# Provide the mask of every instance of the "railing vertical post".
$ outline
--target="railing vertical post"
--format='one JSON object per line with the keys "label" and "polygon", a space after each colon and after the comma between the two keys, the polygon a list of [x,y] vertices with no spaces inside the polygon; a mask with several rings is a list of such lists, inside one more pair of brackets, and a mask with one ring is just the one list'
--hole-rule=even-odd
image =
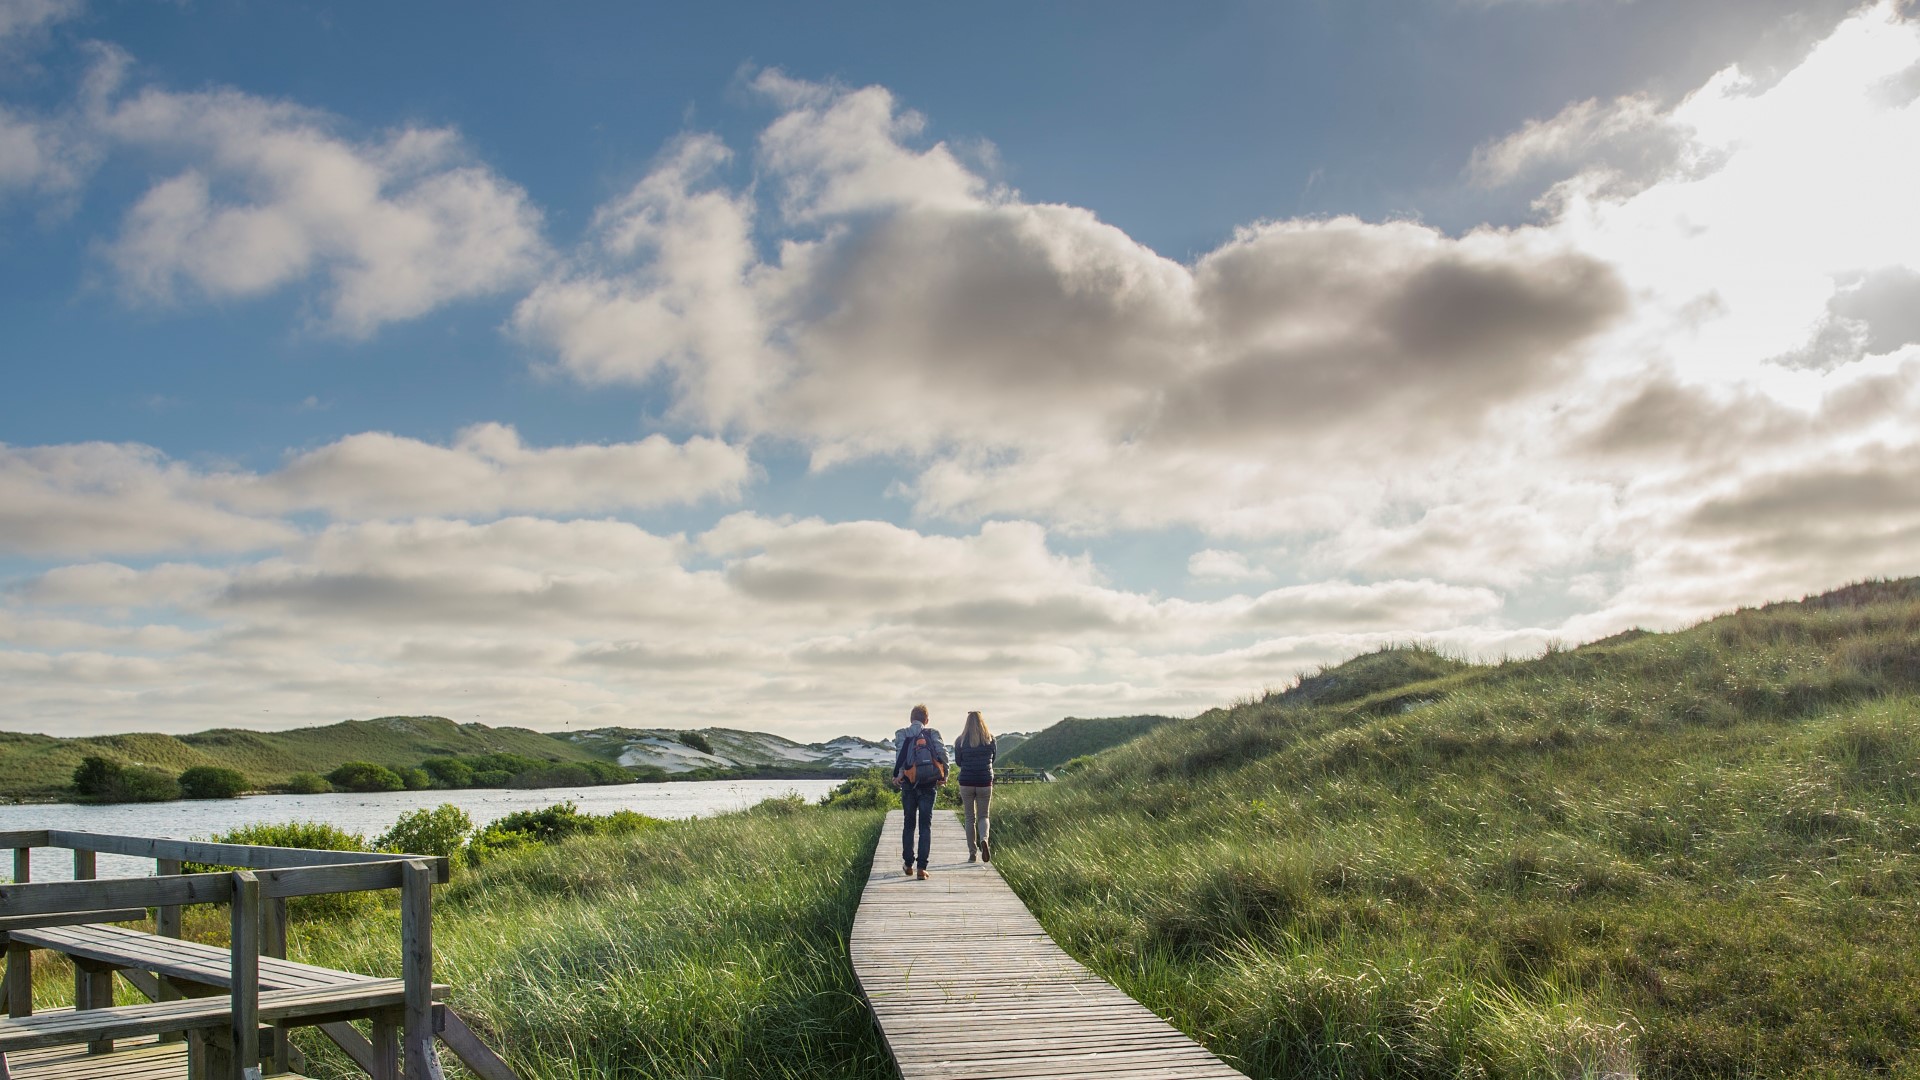
{"label": "railing vertical post", "polygon": [[433,873],[430,863],[422,860],[409,860],[403,865],[401,896],[401,929],[403,954],[404,1006],[402,1049],[405,1074],[412,1080],[427,1080],[439,1071],[433,1067],[432,946],[431,892]]}
{"label": "railing vertical post", "polygon": [[[261,941],[261,954],[276,959],[285,959],[287,955],[288,926],[287,919],[287,900],[282,897],[271,897],[264,902],[262,913],[263,921]],[[292,1052],[288,1026],[282,1022],[275,1022],[269,1049],[275,1073],[285,1073],[291,1070]]]}
{"label": "railing vertical post", "polygon": [[[30,1016],[32,1011],[31,950],[24,946],[9,942],[6,948],[7,1015],[16,1018]],[[13,852],[13,882],[26,883],[31,880],[31,848],[15,848]]]}
{"label": "railing vertical post", "polygon": [[[113,976],[110,968],[76,962],[74,966],[75,992],[74,998],[76,1009],[83,1010],[111,1007],[113,1003]],[[96,879],[96,853],[88,849],[74,848],[73,853],[73,880],[79,881]],[[113,1041],[109,1037],[88,1042],[88,1052],[95,1055],[112,1053]]]}
{"label": "railing vertical post", "polygon": [[233,872],[234,887],[231,908],[231,1025],[231,1080],[258,1080],[261,1076],[259,1044],[259,972],[261,905],[259,881],[252,872],[241,870]]}
{"label": "railing vertical post", "polygon": [[[155,931],[158,936],[178,939],[183,936],[183,908],[177,904],[157,907],[155,914]],[[159,977],[159,1001],[178,1000],[185,996],[171,978]],[[158,858],[155,862],[158,877],[182,874],[182,860]],[[185,1033],[172,1032],[159,1036],[159,1042],[177,1042],[186,1038]]]}

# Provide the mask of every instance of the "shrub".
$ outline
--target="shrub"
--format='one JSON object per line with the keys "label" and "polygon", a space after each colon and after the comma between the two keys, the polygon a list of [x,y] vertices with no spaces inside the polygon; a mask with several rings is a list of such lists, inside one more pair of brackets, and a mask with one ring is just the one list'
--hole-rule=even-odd
{"label": "shrub", "polygon": [[459,850],[473,829],[473,822],[465,812],[452,804],[442,804],[436,808],[416,810],[400,817],[393,826],[374,840],[374,846],[381,851],[451,857]]}
{"label": "shrub", "polygon": [[880,767],[872,767],[855,774],[821,799],[821,805],[833,809],[867,810],[891,808],[899,804],[899,794],[889,783],[890,771]]}
{"label": "shrub", "polygon": [[309,772],[302,772],[291,775],[286,784],[288,792],[296,794],[313,794],[328,793],[333,790],[332,785],[322,776]]}
{"label": "shrub", "polygon": [[[349,832],[327,822],[306,821],[278,823],[258,823],[233,829],[211,837],[212,841],[219,843],[342,851],[366,851],[370,848],[362,834]],[[322,919],[365,914],[379,903],[378,893],[357,892],[300,897],[289,900],[289,917]],[[227,870],[231,867],[188,862],[183,865],[183,872],[191,873]]]}
{"label": "shrub", "polygon": [[178,778],[178,784],[183,797],[189,799],[230,799],[239,797],[248,787],[247,778],[235,769],[215,766],[196,766],[183,771]]}
{"label": "shrub", "polygon": [[762,816],[779,817],[787,817],[809,810],[809,805],[804,797],[796,792],[782,796],[770,797],[759,802],[749,809],[749,813]]}
{"label": "shrub", "polygon": [[455,758],[447,757],[427,759],[421,766],[431,776],[438,787],[454,789],[459,789],[474,786],[475,770],[467,764]]}
{"label": "shrub", "polygon": [[603,816],[580,813],[575,803],[566,802],[541,809],[515,812],[489,823],[473,835],[466,848],[467,863],[477,866],[502,853],[536,845],[555,843],[575,836],[596,835],[626,835],[659,827],[663,822],[632,811],[619,811]]}
{"label": "shrub", "polygon": [[340,766],[328,774],[327,778],[336,790],[352,792],[374,792],[403,790],[405,784],[401,776],[392,770],[380,765],[366,762],[349,762]]}
{"label": "shrub", "polygon": [[122,765],[104,757],[88,755],[74,772],[74,786],[78,794],[87,799],[104,802],[149,802],[173,800],[180,797],[180,786],[173,776],[159,769],[137,765]]}
{"label": "shrub", "polygon": [[676,733],[676,738],[685,745],[704,754],[713,755],[715,751],[709,740],[703,735],[696,731],[684,731]]}
{"label": "shrub", "polygon": [[430,789],[433,785],[433,781],[430,775],[423,769],[417,767],[404,770],[399,773],[406,790],[412,791]]}

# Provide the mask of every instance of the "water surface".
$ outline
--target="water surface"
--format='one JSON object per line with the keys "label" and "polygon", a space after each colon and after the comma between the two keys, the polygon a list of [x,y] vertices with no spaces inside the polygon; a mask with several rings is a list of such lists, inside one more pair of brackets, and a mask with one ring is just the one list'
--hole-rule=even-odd
{"label": "water surface", "polygon": [[[746,808],[764,799],[794,793],[815,801],[840,783],[833,780],[732,780],[527,789],[485,789],[252,796],[239,799],[112,805],[40,804],[0,806],[0,830],[62,829],[87,832],[186,839],[206,838],[244,824],[320,821],[373,838],[407,812],[451,802],[466,812],[478,826],[518,810],[537,809],[572,800],[583,812],[601,814],[626,809],[661,818],[682,819]],[[32,880],[65,880],[71,877],[71,855],[64,849],[35,849],[32,868]],[[99,877],[151,875],[153,861],[103,854],[97,857]],[[0,880],[7,880],[12,870],[11,858],[0,859]]]}

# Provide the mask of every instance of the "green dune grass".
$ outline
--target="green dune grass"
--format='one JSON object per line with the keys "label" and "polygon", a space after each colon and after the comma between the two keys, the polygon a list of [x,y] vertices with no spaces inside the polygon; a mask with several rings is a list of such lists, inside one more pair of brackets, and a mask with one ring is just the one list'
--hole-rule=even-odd
{"label": "green dune grass", "polygon": [[1256,1077],[1851,1077],[1920,1075],[1920,621],[1920,591],[1912,581],[1861,585],[1806,602],[1738,612],[1677,634],[1629,634],[1529,661],[1473,667],[1413,648],[1365,656],[1264,700],[1166,725],[1089,763],[1061,783],[1008,790],[996,804],[996,862],[1061,945]]}

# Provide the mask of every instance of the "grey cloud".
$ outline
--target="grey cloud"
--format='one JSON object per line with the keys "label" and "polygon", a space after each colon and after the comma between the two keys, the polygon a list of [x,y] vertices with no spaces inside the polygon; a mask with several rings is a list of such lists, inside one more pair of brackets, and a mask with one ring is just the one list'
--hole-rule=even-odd
{"label": "grey cloud", "polygon": [[1712,162],[1692,160],[1691,132],[1649,95],[1627,95],[1605,103],[1594,98],[1571,104],[1549,120],[1533,120],[1504,139],[1477,147],[1466,171],[1472,182],[1484,187],[1523,185],[1536,189],[1581,173],[1592,191],[1615,198],[1628,196],[1667,176],[1684,171],[1704,171]]}
{"label": "grey cloud", "polygon": [[1601,423],[1576,437],[1572,445],[1577,452],[1621,456],[1670,457],[1676,453],[1717,457],[1742,454],[1755,443],[1789,438],[1806,427],[1766,395],[1748,391],[1727,397],[1659,378],[1611,411]]}
{"label": "grey cloud", "polygon": [[1277,589],[1258,597],[1245,610],[1240,622],[1252,628],[1335,631],[1385,630],[1400,633],[1437,629],[1500,609],[1500,596],[1485,588],[1455,586],[1427,580],[1358,585],[1336,581]]}
{"label": "grey cloud", "polygon": [[1347,221],[1277,230],[1243,239],[1230,250],[1205,259],[1198,276],[1205,306],[1225,333],[1215,347],[1232,359],[1170,389],[1154,437],[1211,441],[1263,430],[1278,435],[1361,424],[1368,415],[1393,412],[1402,423],[1383,435],[1417,438],[1432,430],[1471,430],[1488,409],[1537,388],[1569,369],[1566,350],[1600,330],[1626,308],[1625,291],[1610,267],[1590,258],[1564,253],[1536,256],[1517,247],[1496,257],[1458,252],[1434,234],[1406,225],[1380,232]]}
{"label": "grey cloud", "polygon": [[1699,528],[1721,533],[1768,529],[1799,529],[1864,528],[1920,519],[1920,447],[1893,449],[1878,446],[1863,453],[1855,460],[1831,459],[1795,469],[1773,473],[1745,483],[1737,492],[1704,501],[1689,517],[1690,523]]}
{"label": "grey cloud", "polygon": [[1112,607],[1091,597],[1054,595],[1028,599],[1006,597],[972,600],[915,609],[907,618],[911,625],[966,630],[995,630],[1027,636],[1065,635],[1120,631],[1130,628],[1129,621],[1119,617]]}

